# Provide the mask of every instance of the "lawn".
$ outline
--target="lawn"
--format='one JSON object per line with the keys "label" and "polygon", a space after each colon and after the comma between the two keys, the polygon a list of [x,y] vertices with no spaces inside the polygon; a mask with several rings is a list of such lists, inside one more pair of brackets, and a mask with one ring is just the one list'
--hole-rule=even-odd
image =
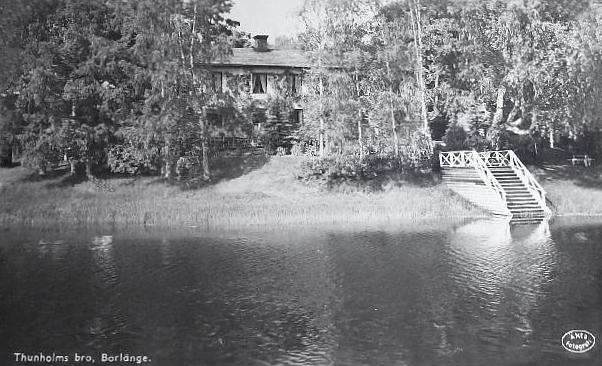
{"label": "lawn", "polygon": [[194,226],[211,228],[265,225],[307,225],[341,223],[373,224],[377,223],[392,224],[401,220],[428,218],[455,218],[484,216],[482,211],[472,207],[441,184],[398,183],[389,185],[379,192],[371,192],[351,187],[340,187],[335,190],[326,190],[300,182],[296,175],[303,158],[282,155],[260,162],[249,162],[247,171],[238,171],[235,175],[219,174],[214,183],[191,189],[182,184],[166,182],[158,177],[113,177],[103,180],[103,187],[87,180],[75,181],[59,171],[55,176],[39,177],[22,167],[0,170],[0,225],[101,225]]}
{"label": "lawn", "polygon": [[565,165],[544,165],[537,168],[531,169],[534,173],[540,183],[546,191],[548,197],[552,203],[552,207],[558,216],[589,216],[602,215],[602,168],[598,166],[589,167]]}
{"label": "lawn", "polygon": [[[75,225],[158,226],[179,227],[230,228],[253,226],[287,226],[333,224],[377,224],[394,225],[402,221],[421,219],[454,219],[487,216],[484,212],[471,206],[440,183],[432,182],[394,182],[375,192],[344,184],[328,190],[298,180],[297,175],[304,158],[287,156],[269,158],[252,154],[248,156],[236,156],[219,162],[214,181],[199,188],[176,182],[167,182],[159,177],[104,176],[102,185],[86,180],[77,180],[61,170],[43,178],[23,167],[0,168],[0,225],[5,226],[20,225],[71,226]],[[547,192],[556,216],[602,215],[602,169],[556,165],[545,165],[532,170]],[[226,169],[230,165],[237,169]]]}

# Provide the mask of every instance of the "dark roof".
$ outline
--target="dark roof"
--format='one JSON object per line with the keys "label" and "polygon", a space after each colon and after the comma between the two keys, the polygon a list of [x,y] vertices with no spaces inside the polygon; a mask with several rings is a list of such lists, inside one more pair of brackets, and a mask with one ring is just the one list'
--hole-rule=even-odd
{"label": "dark roof", "polygon": [[276,50],[276,49],[265,52],[260,52],[256,51],[252,48],[232,48],[233,54],[229,59],[222,62],[216,61],[215,64],[231,66],[262,66],[285,67],[307,68],[312,67],[308,53],[300,50]]}

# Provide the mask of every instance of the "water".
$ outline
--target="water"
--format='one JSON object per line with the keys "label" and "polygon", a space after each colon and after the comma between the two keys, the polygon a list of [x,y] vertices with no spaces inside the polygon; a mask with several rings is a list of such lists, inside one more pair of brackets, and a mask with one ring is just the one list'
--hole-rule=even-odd
{"label": "water", "polygon": [[[377,229],[322,228],[279,231],[249,230],[225,233],[151,231],[121,232],[108,229],[56,232],[30,230],[26,232],[3,231],[0,241],[0,365],[32,365],[139,364],[158,366],[253,365],[377,365],[389,366],[472,365],[602,365],[599,347],[578,356],[562,348],[561,336],[572,328],[589,330],[602,342],[602,223],[557,222],[515,226],[502,221],[481,221],[449,225],[436,222]],[[26,362],[28,357],[44,357],[43,362]]]}

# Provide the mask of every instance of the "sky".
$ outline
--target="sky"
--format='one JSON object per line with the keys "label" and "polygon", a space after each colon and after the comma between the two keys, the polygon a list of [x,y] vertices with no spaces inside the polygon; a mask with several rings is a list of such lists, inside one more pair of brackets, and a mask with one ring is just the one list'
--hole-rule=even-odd
{"label": "sky", "polygon": [[233,0],[233,6],[229,17],[241,23],[240,29],[253,35],[260,34],[266,34],[270,35],[269,42],[272,43],[276,36],[294,36],[299,30],[299,22],[296,18],[296,13],[303,4],[304,0]]}

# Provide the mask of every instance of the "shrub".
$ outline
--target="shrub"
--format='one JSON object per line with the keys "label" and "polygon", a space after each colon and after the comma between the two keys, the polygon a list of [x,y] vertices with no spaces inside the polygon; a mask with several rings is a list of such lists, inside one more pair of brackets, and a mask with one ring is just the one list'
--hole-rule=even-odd
{"label": "shrub", "polygon": [[404,175],[413,174],[423,168],[430,167],[430,156],[421,157],[412,153],[408,153],[408,149],[404,149],[398,157],[392,152],[388,152],[367,154],[362,157],[356,154],[342,154],[330,155],[320,158],[310,160],[304,163],[299,177],[301,180],[319,182],[333,184],[341,184],[348,182],[364,183],[375,179],[381,177],[397,178]]}
{"label": "shrub", "polygon": [[303,147],[301,143],[295,143],[291,148],[290,153],[291,151],[291,155],[296,156],[302,156],[303,154]]}
{"label": "shrub", "polygon": [[112,171],[117,173],[138,174],[142,174],[157,173],[161,167],[159,151],[145,151],[132,146],[122,145],[117,145],[110,148],[108,152],[108,164],[111,170]]}
{"label": "shrub", "polygon": [[276,155],[278,156],[282,156],[286,155],[286,148],[282,146],[278,146],[276,149]]}

